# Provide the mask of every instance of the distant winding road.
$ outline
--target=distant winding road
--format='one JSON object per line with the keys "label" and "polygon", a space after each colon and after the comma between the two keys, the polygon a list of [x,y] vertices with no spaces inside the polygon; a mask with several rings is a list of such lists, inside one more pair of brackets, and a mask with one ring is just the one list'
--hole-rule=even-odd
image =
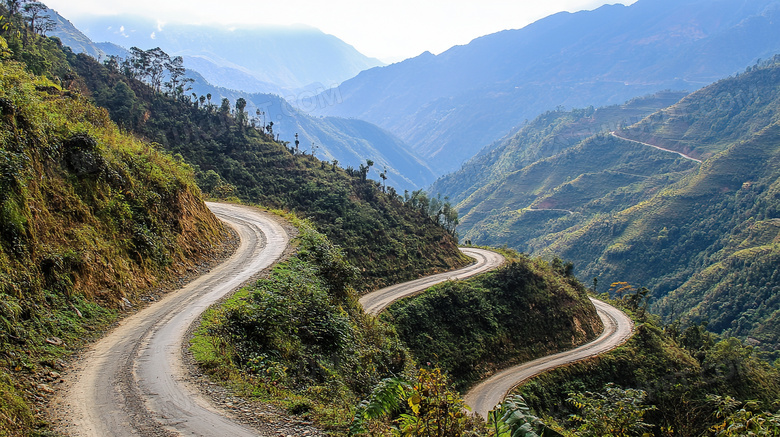
{"label": "distant winding road", "polygon": [[254,208],[233,205],[209,203],[209,208],[221,219],[237,231],[241,239],[240,247],[231,258],[179,290],[125,319],[113,330],[89,349],[75,365],[76,374],[60,393],[54,406],[69,417],[62,418],[68,425],[67,433],[76,436],[104,437],[133,436],[219,436],[242,437],[257,436],[258,432],[232,421],[218,412],[192,388],[184,382],[186,373],[182,359],[182,344],[187,331],[204,310],[280,258],[289,242],[287,234],[274,218]]}
{"label": "distant winding road", "polygon": [[591,298],[604,325],[604,331],[596,340],[574,349],[547,356],[501,371],[472,388],[464,397],[465,402],[471,408],[473,413],[486,418],[489,411],[502,401],[510,391],[529,379],[548,370],[604,353],[617,347],[629,339],[632,334],[633,326],[631,319],[618,309],[602,301]]}
{"label": "distant winding road", "polygon": [[680,152],[664,148],[647,143],[627,138],[620,136],[614,131],[609,133],[615,137],[626,141],[633,142],[639,144],[657,149],[663,151],[676,154],[686,159],[694,161],[700,164],[702,161]]}

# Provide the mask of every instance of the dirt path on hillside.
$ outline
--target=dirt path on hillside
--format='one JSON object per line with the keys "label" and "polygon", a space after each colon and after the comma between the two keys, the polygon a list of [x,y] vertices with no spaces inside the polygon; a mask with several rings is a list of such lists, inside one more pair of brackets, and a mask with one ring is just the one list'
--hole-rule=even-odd
{"label": "dirt path on hillside", "polygon": [[663,151],[676,154],[686,159],[694,161],[701,164],[702,161],[680,152],[664,148],[647,143],[645,143],[640,141],[634,140],[620,136],[614,131],[609,133],[616,138],[627,141],[639,144],[657,149]]}

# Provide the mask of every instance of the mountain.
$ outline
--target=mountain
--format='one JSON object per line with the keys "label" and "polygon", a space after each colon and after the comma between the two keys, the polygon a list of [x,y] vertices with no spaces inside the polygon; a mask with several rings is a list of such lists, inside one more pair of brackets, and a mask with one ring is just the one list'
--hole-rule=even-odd
{"label": "mountain", "polygon": [[[239,97],[247,100],[247,112],[256,115],[257,123],[261,125],[273,122],[273,131],[281,140],[293,143],[297,133],[301,145],[300,152],[311,153],[312,144],[316,145],[315,155],[321,159],[331,161],[336,160],[343,167],[350,166],[356,168],[370,159],[374,162],[379,173],[387,169],[387,183],[401,192],[405,190],[413,191],[429,185],[436,178],[432,169],[395,135],[373,124],[357,119],[349,119],[334,117],[314,117],[294,107],[278,95],[259,93],[247,93],[213,86],[197,72],[188,70],[187,76],[195,79],[191,91],[200,96],[212,95],[212,104],[218,105],[224,97],[234,104]],[[261,111],[261,115],[257,115],[257,110]]]}
{"label": "mountain", "polygon": [[461,217],[461,232],[467,232],[471,223],[477,222],[481,219],[475,216],[475,206],[467,206],[483,196],[475,194],[474,199],[468,199],[473,193],[480,191],[489,193],[509,175],[533,163],[558,154],[567,149],[594,135],[614,131],[620,127],[633,124],[661,109],[673,105],[688,93],[667,91],[640,98],[636,98],[624,104],[598,108],[589,107],[581,110],[563,111],[548,111],[530,122],[518,127],[504,138],[485,148],[476,156],[468,161],[457,171],[441,177],[430,188],[431,193],[442,193],[459,206]]}
{"label": "mountain", "polygon": [[[212,83],[218,86],[243,90],[248,92],[294,90],[315,84],[321,89],[338,84],[366,69],[382,65],[381,61],[364,56],[351,46],[336,37],[307,26],[274,26],[234,28],[200,25],[168,24],[162,25],[152,20],[125,15],[84,18],[80,19],[78,25],[93,41],[107,41],[126,47],[135,46],[144,49],[159,47],[170,54],[185,56],[187,68],[197,69]],[[270,84],[277,90],[257,89]],[[239,88],[244,85],[249,88]]]}
{"label": "mountain", "polygon": [[[650,308],[670,322],[679,319],[686,323],[707,322],[713,332],[745,338],[767,350],[776,350],[779,344],[780,280],[776,268],[780,253],[780,70],[780,55],[769,60],[750,67],[743,74],[716,82],[631,125],[578,141],[570,136],[594,116],[587,110],[546,114],[525,127],[513,137],[473,160],[459,175],[442,179],[439,186],[458,187],[462,192],[446,193],[461,200],[457,207],[464,212],[465,237],[479,244],[506,245],[537,255],[562,257],[575,263],[580,279],[597,278],[600,285],[623,281],[650,289]],[[483,174],[500,176],[482,186],[472,184]]]}
{"label": "mountain", "polygon": [[621,103],[633,97],[666,89],[694,90],[741,70],[758,59],[769,57],[780,51],[778,11],[780,4],[777,0],[640,0],[630,6],[607,5],[592,11],[555,14],[518,30],[508,30],[476,39],[467,45],[454,47],[438,56],[429,53],[389,66],[367,70],[340,85],[341,104],[314,109],[316,114],[360,118],[376,124],[396,134],[429,162],[439,174],[455,170],[483,146],[496,140],[524,121],[559,106],[570,107],[600,106]]}
{"label": "mountain", "polygon": [[105,57],[106,53],[88,37],[79,30],[68,20],[63,17],[53,9],[47,9],[44,14],[56,23],[56,27],[52,31],[48,32],[49,36],[53,36],[59,38],[63,44],[71,48],[76,53],[85,53],[97,59]]}

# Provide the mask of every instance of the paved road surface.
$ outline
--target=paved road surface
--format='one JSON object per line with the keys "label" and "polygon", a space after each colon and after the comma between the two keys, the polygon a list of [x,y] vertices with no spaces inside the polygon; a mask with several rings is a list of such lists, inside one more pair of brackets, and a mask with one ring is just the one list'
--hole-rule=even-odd
{"label": "paved road surface", "polygon": [[585,359],[611,350],[626,342],[632,333],[633,323],[623,312],[612,306],[599,300],[591,298],[604,325],[604,331],[596,340],[575,349],[540,358],[502,371],[475,386],[464,397],[465,402],[472,410],[473,414],[478,414],[486,419],[487,413],[503,400],[510,391],[527,380],[550,369]]}
{"label": "paved road surface", "polygon": [[396,301],[419,293],[436,284],[450,280],[456,280],[465,279],[496,268],[504,263],[504,257],[494,252],[482,249],[470,248],[461,248],[463,253],[475,259],[477,262],[464,268],[457,270],[425,277],[417,280],[388,287],[367,294],[360,298],[360,302],[367,313],[375,315],[380,313],[387,307]]}
{"label": "paved road surface", "polygon": [[285,230],[274,219],[256,209],[233,205],[208,203],[209,208],[221,219],[236,229],[241,238],[240,247],[232,257],[188,285],[122,321],[113,331],[89,349],[76,365],[77,373],[75,380],[63,389],[57,404],[63,406],[69,417],[63,418],[72,425],[66,432],[76,436],[166,436],[171,435],[229,437],[258,436],[257,432],[231,421],[214,410],[207,401],[188,388],[183,381],[186,373],[182,361],[182,342],[189,327],[204,310],[279,258],[289,243]]}

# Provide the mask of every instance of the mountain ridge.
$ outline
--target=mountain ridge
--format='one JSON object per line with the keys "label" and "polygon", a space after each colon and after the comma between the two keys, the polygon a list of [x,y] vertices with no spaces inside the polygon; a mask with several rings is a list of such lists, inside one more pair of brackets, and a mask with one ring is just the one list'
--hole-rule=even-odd
{"label": "mountain ridge", "polygon": [[315,110],[316,114],[363,118],[396,133],[441,173],[455,170],[481,146],[492,142],[524,120],[560,106],[571,107],[601,106],[623,102],[633,97],[666,89],[693,90],[741,70],[758,58],[770,56],[780,50],[780,43],[773,36],[780,25],[774,18],[779,6],[777,0],[748,0],[736,2],[690,0],[676,3],[641,0],[629,6],[607,4],[593,11],[555,14],[518,30],[509,30],[477,38],[467,45],[456,46],[439,55],[425,54],[397,64],[367,70],[338,86],[344,103]]}

